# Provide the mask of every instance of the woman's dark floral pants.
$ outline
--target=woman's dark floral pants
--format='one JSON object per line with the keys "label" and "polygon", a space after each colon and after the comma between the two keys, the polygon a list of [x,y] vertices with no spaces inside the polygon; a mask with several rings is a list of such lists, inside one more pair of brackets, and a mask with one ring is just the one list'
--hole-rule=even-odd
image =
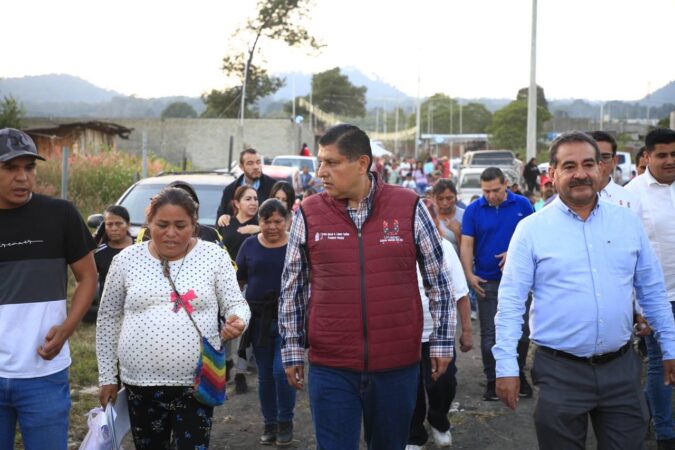
{"label": "woman's dark floral pants", "polygon": [[213,408],[204,405],[195,400],[192,387],[176,386],[137,386],[125,385],[127,389],[131,429],[135,446],[139,450],[162,450],[170,448],[171,434],[173,433],[176,450],[200,450],[208,448],[212,421]]}

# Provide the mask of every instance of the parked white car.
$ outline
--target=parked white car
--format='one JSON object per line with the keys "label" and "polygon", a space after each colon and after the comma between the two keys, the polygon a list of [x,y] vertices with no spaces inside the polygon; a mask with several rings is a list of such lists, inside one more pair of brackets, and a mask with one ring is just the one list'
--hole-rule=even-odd
{"label": "parked white car", "polygon": [[[475,196],[479,197],[483,195],[480,183],[480,177],[482,173],[486,168],[484,167],[467,167],[469,168],[464,168],[460,171],[459,178],[457,185],[458,193],[458,198],[467,206]],[[520,178],[518,173],[514,169],[501,167],[500,168],[504,173],[510,186]]]}
{"label": "parked white car", "polygon": [[301,173],[304,167],[308,167],[310,173],[315,174],[318,169],[318,159],[313,156],[285,155],[281,155],[279,156],[275,156],[272,161],[272,165],[292,167],[297,168]]}

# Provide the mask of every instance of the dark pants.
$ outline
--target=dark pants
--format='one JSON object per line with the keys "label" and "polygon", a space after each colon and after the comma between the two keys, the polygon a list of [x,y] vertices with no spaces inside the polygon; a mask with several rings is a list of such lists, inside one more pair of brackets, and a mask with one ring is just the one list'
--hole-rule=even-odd
{"label": "dark pants", "polygon": [[533,180],[526,180],[527,188],[528,192],[535,192],[535,191],[537,187],[537,180],[535,179]]}
{"label": "dark pants", "polygon": [[[410,433],[407,444],[422,446],[427,442],[428,434],[424,426],[425,417],[433,428],[443,432],[450,429],[448,414],[453,400],[455,396],[457,383],[456,378],[456,353],[445,374],[434,382],[431,376],[431,363],[429,350],[430,344],[426,341],[422,346],[422,358],[420,364],[420,380],[417,391],[417,400],[410,426]],[[428,409],[427,406],[427,396],[428,398]]]}
{"label": "dark pants", "polygon": [[600,450],[611,449],[635,450],[644,448],[644,438],[648,421],[648,410],[641,386],[641,362],[632,350],[608,363],[597,365],[574,361],[537,350],[532,369],[533,383],[540,388],[534,415],[535,426],[540,449],[548,450],[565,449],[585,449],[588,420],[590,416]]}
{"label": "dark pants", "polygon": [[361,372],[310,365],[308,379],[308,391],[318,450],[358,450],[361,426],[361,418],[363,418],[364,438],[369,450],[402,450],[407,446],[408,433],[415,404],[419,372],[419,363],[405,368],[377,373]]}
{"label": "dark pants", "polygon": [[135,386],[125,385],[128,392],[128,405],[132,435],[136,449],[160,450],[169,448],[170,438],[173,431],[177,450],[193,450],[197,448],[208,448],[209,444],[213,407],[206,406],[196,401],[193,395],[192,387],[174,386]]}
{"label": "dark pants", "polygon": [[[499,281],[491,280],[481,284],[485,292],[485,297],[477,296],[479,321],[481,330],[481,349],[484,372],[488,383],[494,383],[496,378],[496,365],[494,357],[492,353],[492,348],[496,342],[496,330],[494,321],[498,306],[498,295]],[[518,343],[518,362],[520,370],[520,375],[524,377],[524,371],[529,345],[529,327],[528,323],[531,298],[528,298],[521,337]]]}
{"label": "dark pants", "polygon": [[258,333],[261,322],[259,318],[252,317],[250,327],[253,338],[252,345],[258,369],[258,392],[261,409],[265,424],[274,424],[293,421],[296,398],[296,390],[288,383],[282,362],[280,349],[281,338],[278,332],[278,326],[275,320],[270,326],[270,340],[264,344],[258,344],[256,337]]}
{"label": "dark pants", "polygon": [[[663,357],[660,346],[653,333],[645,337],[648,354],[648,359],[647,374],[645,386],[645,391],[654,425],[654,429],[657,440],[665,440],[675,438],[672,402],[672,386],[664,385],[663,381],[664,377],[663,370]],[[671,303],[671,307],[675,316],[675,303]]]}

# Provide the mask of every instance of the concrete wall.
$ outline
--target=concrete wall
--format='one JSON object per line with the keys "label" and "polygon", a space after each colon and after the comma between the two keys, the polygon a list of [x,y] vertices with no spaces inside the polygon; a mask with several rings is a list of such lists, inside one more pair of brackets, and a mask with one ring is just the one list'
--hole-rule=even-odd
{"label": "concrete wall", "polygon": [[233,160],[237,160],[239,152],[244,148],[252,147],[269,157],[285,154],[297,154],[303,142],[307,142],[311,149],[315,149],[314,140],[310,129],[306,124],[298,125],[287,119],[250,119],[244,121],[243,140],[238,119],[115,119],[109,121],[134,129],[128,141],[117,138],[117,148],[122,151],[140,155],[142,151],[142,138],[144,130],[147,135],[147,151],[175,163],[180,163],[185,155],[196,169],[223,168],[227,167],[230,136],[234,136]]}

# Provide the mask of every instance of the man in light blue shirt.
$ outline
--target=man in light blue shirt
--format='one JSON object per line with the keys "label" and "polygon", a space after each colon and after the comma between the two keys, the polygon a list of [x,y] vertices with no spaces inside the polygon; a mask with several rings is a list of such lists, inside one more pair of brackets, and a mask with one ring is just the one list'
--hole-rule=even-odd
{"label": "man in light blue shirt", "polygon": [[632,289],[646,317],[655,330],[664,355],[664,382],[675,384],[675,322],[667,299],[662,272],[638,216],[629,209],[598,200],[597,191],[600,184],[598,144],[589,136],[580,132],[563,133],[551,144],[549,172],[560,195],[549,206],[520,222],[511,241],[499,291],[499,308],[495,319],[497,338],[493,351],[496,363],[498,397],[513,410],[518,404],[519,379],[516,348],[521,332],[522,318],[528,293],[532,290],[534,299],[530,311],[531,340],[538,345],[532,369],[532,379],[540,391],[534,418],[540,448],[553,449],[584,448],[588,419],[590,415],[600,448],[642,449],[648,418],[646,403],[640,387],[641,363],[629,345],[633,323]]}

